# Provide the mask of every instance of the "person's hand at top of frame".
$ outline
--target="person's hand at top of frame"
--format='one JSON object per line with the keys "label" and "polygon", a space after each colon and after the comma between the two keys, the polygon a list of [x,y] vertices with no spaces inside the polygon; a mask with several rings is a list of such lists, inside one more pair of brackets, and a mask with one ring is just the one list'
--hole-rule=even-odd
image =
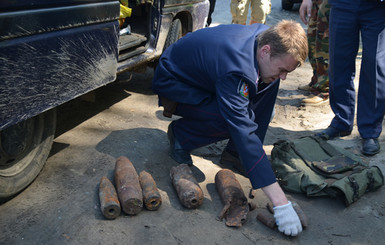
{"label": "person's hand at top of frame", "polygon": [[303,23],[307,25],[310,17],[311,16],[312,0],[303,0],[300,7],[299,11],[300,17]]}

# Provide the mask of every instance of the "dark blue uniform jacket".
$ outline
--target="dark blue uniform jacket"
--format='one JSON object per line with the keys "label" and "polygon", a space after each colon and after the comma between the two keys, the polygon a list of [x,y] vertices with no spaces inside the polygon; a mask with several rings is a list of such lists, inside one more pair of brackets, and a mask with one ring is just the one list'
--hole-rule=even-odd
{"label": "dark blue uniform jacket", "polygon": [[[259,126],[252,120],[252,116],[258,117],[258,115],[250,115],[249,102],[257,95],[258,66],[256,58],[257,47],[256,36],[269,27],[260,24],[248,25],[250,26],[236,25],[222,25],[212,28],[207,28],[188,34],[169,47],[162,56],[154,76],[153,89],[159,95],[180,103],[196,105],[215,95],[219,109],[228,126],[228,130],[236,147],[243,165],[248,173],[253,188],[259,188],[274,183],[276,179],[266,155],[262,147],[262,142],[255,133]],[[246,83],[249,91],[244,90]]]}

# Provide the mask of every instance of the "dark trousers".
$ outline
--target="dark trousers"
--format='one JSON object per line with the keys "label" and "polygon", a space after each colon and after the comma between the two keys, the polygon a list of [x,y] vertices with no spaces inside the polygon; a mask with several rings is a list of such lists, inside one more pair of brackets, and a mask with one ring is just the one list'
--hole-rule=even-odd
{"label": "dark trousers", "polygon": [[362,55],[357,104],[357,124],[359,132],[362,138],[377,138],[380,134],[382,130],[382,123],[385,111],[385,7],[378,5],[373,2],[361,1],[356,10],[340,9],[332,6],[330,14],[329,25],[329,53],[330,57],[329,64],[329,80],[330,104],[335,116],[330,125],[340,130],[351,130],[354,122],[356,94],[353,81],[355,76],[356,58],[359,49],[360,35],[361,33],[362,49]]}
{"label": "dark trousers", "polygon": [[[228,126],[225,119],[222,116],[219,110],[215,94],[211,98],[198,105],[178,104],[175,114],[182,117],[174,122],[173,128],[175,136],[183,148],[188,151],[223,140],[231,138],[228,130]],[[279,85],[279,81],[278,80],[269,85],[269,88],[257,94],[256,98],[250,101],[249,108],[249,114],[251,119],[258,124],[258,128],[256,132],[262,143],[263,142],[271,117],[278,91]],[[236,150],[232,145],[237,143],[230,141],[228,146],[232,150]]]}

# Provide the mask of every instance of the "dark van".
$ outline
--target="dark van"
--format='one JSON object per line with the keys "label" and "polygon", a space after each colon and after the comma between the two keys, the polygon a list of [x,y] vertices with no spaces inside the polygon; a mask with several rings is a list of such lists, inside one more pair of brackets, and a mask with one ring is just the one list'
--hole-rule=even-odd
{"label": "dark van", "polygon": [[120,2],[115,0],[1,0],[0,5],[0,199],[6,199],[18,193],[31,183],[41,171],[50,151],[55,131],[56,115],[55,107],[114,81],[118,73],[136,70],[156,61],[168,46],[187,33],[205,27],[209,8],[209,0],[130,0],[126,2],[131,10],[131,16],[126,18],[121,27],[119,22]]}

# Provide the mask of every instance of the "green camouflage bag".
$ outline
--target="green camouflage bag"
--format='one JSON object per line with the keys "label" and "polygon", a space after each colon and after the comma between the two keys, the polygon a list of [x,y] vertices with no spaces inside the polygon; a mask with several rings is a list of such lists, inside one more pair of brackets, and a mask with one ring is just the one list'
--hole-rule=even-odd
{"label": "green camouflage bag", "polygon": [[308,136],[292,141],[277,140],[271,153],[272,165],[279,183],[284,190],[297,193],[304,193],[308,196],[330,196],[334,198],[342,198],[347,206],[358,200],[361,196],[370,191],[375,191],[384,184],[384,178],[380,169],[376,166],[368,166],[363,163],[361,158],[342,148],[330,144],[318,137]]}

